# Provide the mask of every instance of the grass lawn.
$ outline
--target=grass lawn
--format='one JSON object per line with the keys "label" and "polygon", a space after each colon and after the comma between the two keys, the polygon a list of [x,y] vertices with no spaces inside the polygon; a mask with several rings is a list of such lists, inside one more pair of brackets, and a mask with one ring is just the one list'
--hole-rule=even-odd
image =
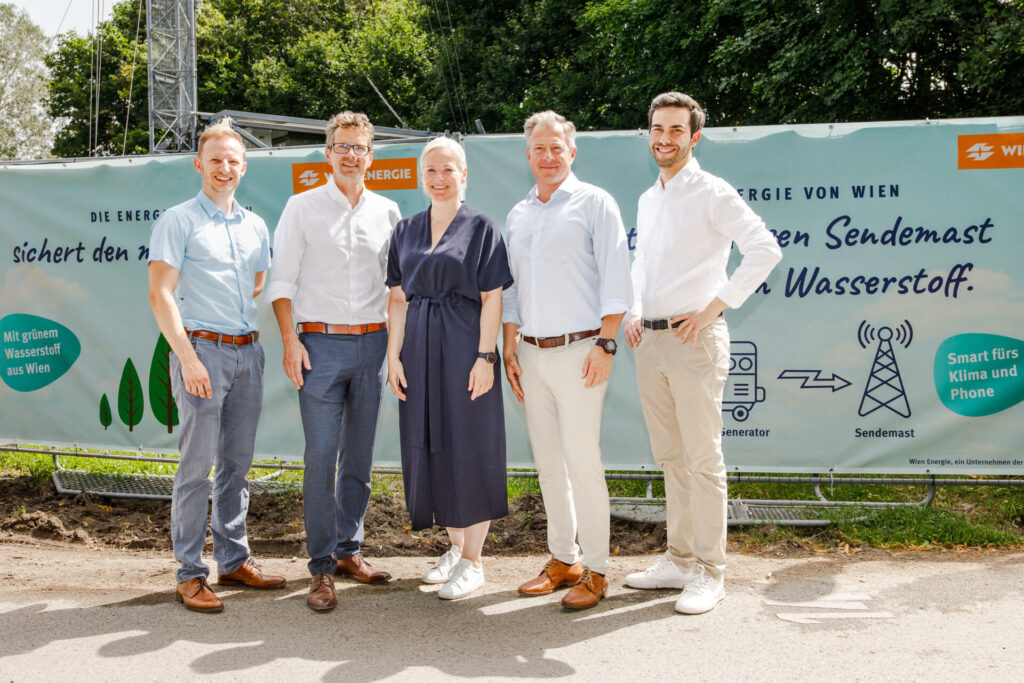
{"label": "grass lawn", "polygon": [[[734,528],[730,530],[730,546],[757,553],[797,546],[806,550],[860,548],[904,549],[1024,546],[1024,486],[978,486],[939,486],[932,505],[876,509],[856,508],[828,509],[820,512],[834,523],[825,529],[776,526]],[[824,484],[821,490],[830,500],[868,502],[917,502],[925,497],[928,487],[915,485]],[[172,463],[108,460],[89,457],[60,457],[64,468],[123,475],[136,474],[173,474],[176,466]],[[816,496],[810,484],[741,482],[729,484],[729,498],[796,500],[814,500]],[[37,479],[48,479],[55,468],[50,455],[0,451],[0,472],[10,475],[28,474]],[[647,481],[609,480],[609,490],[612,497],[642,497],[646,495]],[[401,493],[401,475],[375,473],[372,482],[372,496]],[[510,478],[508,485],[510,500],[540,489],[536,478]],[[298,470],[284,470],[278,480],[301,486],[302,473]],[[274,461],[255,464],[252,476],[261,476],[279,468]],[[654,481],[651,491],[656,498],[664,495],[663,482]],[[980,482],[986,477],[969,477]]]}

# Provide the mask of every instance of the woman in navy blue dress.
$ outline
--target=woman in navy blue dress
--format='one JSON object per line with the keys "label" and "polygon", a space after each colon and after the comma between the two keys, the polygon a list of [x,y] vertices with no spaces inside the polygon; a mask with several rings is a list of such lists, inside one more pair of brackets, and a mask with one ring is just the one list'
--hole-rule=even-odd
{"label": "woman in navy blue dress", "polygon": [[443,583],[438,596],[447,600],[467,595],[485,583],[480,556],[490,521],[507,515],[505,432],[496,347],[500,327],[502,289],[512,284],[504,242],[493,220],[460,201],[467,175],[465,154],[457,142],[441,136],[426,145],[420,158],[421,182],[432,204],[428,210],[400,221],[392,234],[388,263],[389,307],[388,381],[399,400],[401,450],[406,501],[414,530],[437,525],[446,527],[453,546],[422,579],[429,583]]}

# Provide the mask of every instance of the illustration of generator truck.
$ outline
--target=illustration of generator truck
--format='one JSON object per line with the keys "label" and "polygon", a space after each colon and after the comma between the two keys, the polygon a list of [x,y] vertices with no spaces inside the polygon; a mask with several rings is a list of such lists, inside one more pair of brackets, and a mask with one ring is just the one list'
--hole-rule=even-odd
{"label": "illustration of generator truck", "polygon": [[730,347],[729,373],[723,397],[723,412],[729,412],[737,422],[745,421],[754,405],[765,401],[765,389],[758,385],[757,360],[757,346],[751,341],[732,341]]}

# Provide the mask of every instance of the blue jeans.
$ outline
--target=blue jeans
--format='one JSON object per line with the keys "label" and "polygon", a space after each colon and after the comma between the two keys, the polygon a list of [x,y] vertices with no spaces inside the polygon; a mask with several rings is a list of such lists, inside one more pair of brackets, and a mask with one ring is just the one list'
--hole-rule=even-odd
{"label": "blue jeans", "polygon": [[300,334],[300,340],[307,350],[312,369],[304,372],[304,384],[298,395],[305,439],[303,495],[309,571],[313,575],[335,571],[336,561],[358,553],[364,537],[363,520],[369,499],[373,449],[383,383],[385,379],[384,362],[387,346],[387,332],[383,330],[363,335]]}
{"label": "blue jeans", "polygon": [[210,378],[212,398],[200,399],[184,390],[180,361],[174,353],[170,354],[170,375],[180,423],[179,451],[181,455],[173,486],[171,513],[171,532],[175,558],[181,564],[176,574],[178,582],[209,576],[209,569],[201,560],[206,537],[210,470],[214,469],[213,500],[210,522],[213,539],[214,558],[221,574],[231,573],[240,567],[249,556],[245,522],[249,499],[249,488],[246,476],[253,460],[257,427],[262,407],[264,352],[258,341],[248,345],[234,345],[193,338],[192,343]]}

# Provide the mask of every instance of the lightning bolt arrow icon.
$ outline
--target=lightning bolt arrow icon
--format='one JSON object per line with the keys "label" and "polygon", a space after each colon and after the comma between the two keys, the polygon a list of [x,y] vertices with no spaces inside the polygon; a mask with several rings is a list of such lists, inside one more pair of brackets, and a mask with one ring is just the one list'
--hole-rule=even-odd
{"label": "lightning bolt arrow icon", "polygon": [[828,378],[823,377],[823,371],[819,370],[783,370],[778,377],[780,379],[797,379],[802,380],[800,388],[816,389],[821,388],[829,388],[834,392],[849,386],[851,382],[834,373]]}

